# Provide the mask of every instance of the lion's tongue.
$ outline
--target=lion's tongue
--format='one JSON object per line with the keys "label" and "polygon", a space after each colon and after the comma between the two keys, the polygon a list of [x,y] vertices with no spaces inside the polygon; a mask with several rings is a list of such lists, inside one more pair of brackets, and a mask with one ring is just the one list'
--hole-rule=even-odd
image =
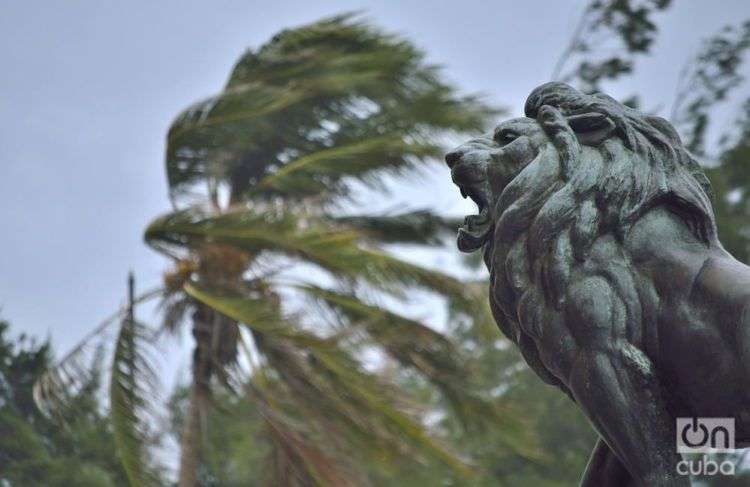
{"label": "lion's tongue", "polygon": [[491,219],[486,208],[481,211],[479,215],[472,215],[467,217],[463,226],[459,229],[457,242],[459,250],[463,252],[472,252],[482,247],[487,239],[492,228]]}

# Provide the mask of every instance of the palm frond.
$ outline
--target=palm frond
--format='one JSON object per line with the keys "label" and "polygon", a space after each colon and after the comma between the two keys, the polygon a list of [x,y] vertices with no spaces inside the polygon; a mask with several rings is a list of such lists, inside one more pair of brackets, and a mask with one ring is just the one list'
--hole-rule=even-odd
{"label": "palm frond", "polygon": [[163,249],[171,247],[194,248],[204,242],[219,243],[239,247],[253,256],[263,252],[280,253],[317,265],[339,278],[358,280],[396,295],[403,295],[403,287],[417,287],[438,293],[448,298],[454,307],[470,314],[476,310],[479,297],[468,291],[463,282],[447,274],[404,261],[383,251],[366,247],[363,235],[355,230],[334,227],[329,221],[310,217],[300,218],[288,213],[278,216],[244,210],[228,212],[218,216],[207,216],[198,210],[188,210],[169,214],[152,222],[147,229],[145,238],[150,245]]}
{"label": "palm frond", "polygon": [[306,421],[319,437],[339,441],[331,447],[339,448],[339,454],[351,456],[356,451],[359,458],[385,463],[394,462],[404,455],[418,462],[430,459],[439,461],[465,477],[471,476],[467,463],[426,431],[415,411],[409,412],[411,403],[396,387],[387,383],[380,376],[364,371],[360,364],[343,348],[330,344],[299,349],[277,340],[260,337],[258,345],[272,370],[278,374],[289,395],[288,411]]}
{"label": "palm frond", "polygon": [[220,292],[201,286],[196,283],[187,283],[184,287],[185,292],[194,299],[204,304],[214,310],[234,320],[242,322],[254,331],[284,337],[293,337],[297,335],[297,331],[280,317],[277,307],[265,296],[254,297],[235,293]]}
{"label": "palm frond", "polygon": [[532,440],[524,434],[524,424],[516,419],[522,415],[507,410],[497,401],[481,396],[472,385],[471,375],[472,371],[469,362],[458,348],[444,335],[421,323],[385,309],[367,304],[354,295],[336,292],[311,285],[297,287],[307,294],[321,301],[350,320],[350,325],[363,327],[376,343],[380,344],[387,354],[404,366],[413,368],[442,392],[466,427],[490,423],[508,438],[513,438],[511,445],[517,452],[524,454],[532,452]]}
{"label": "palm frond", "polygon": [[465,382],[467,378],[464,374],[469,372],[460,361],[460,351],[442,334],[423,324],[385,309],[367,304],[354,295],[337,292],[309,284],[297,286],[297,288],[312,297],[323,302],[328,306],[347,317],[351,325],[364,328],[391,356],[403,364],[413,367],[438,383],[450,379]]}
{"label": "palm frond", "polygon": [[271,193],[292,194],[298,197],[307,194],[316,194],[326,192],[338,181],[347,176],[356,177],[367,182],[366,176],[371,173],[385,169],[395,173],[414,168],[414,160],[439,156],[440,148],[434,145],[408,142],[399,134],[389,136],[360,140],[311,153],[291,161],[265,177],[253,188],[252,193]]}
{"label": "palm frond", "polygon": [[[320,191],[336,194],[342,187],[336,183],[344,176],[365,177],[377,167],[405,168],[414,162],[413,158],[430,158],[438,152],[439,132],[481,130],[488,119],[498,113],[473,97],[459,97],[454,88],[440,80],[438,69],[424,63],[424,54],[408,42],[382,32],[350,16],[339,16],[280,33],[258,50],[249,50],[239,59],[224,89],[217,95],[195,104],[180,114],[170,127],[167,144],[167,170],[171,196],[176,200],[193,186],[209,179],[229,184],[235,196],[241,196],[266,176],[275,182],[265,189],[284,190],[285,197],[296,198]],[[282,176],[273,175],[288,164],[295,164],[295,170]],[[382,138],[380,143],[368,142]]]}
{"label": "palm frond", "polygon": [[419,451],[446,464],[460,473],[467,474],[468,470],[463,462],[428,435],[420,423],[392,405],[400,402],[384,392],[389,389],[380,378],[363,370],[360,365],[334,338],[322,339],[308,332],[297,329],[287,321],[277,308],[267,301],[216,293],[190,284],[186,290],[191,296],[251,329],[254,334],[258,348],[292,393],[298,408],[303,408],[310,418],[314,417],[330,425],[332,413],[340,426],[336,429],[363,448],[378,445],[379,454],[383,454],[383,446],[391,450],[398,445],[414,454]]}
{"label": "palm frond", "polygon": [[378,242],[389,244],[398,243],[428,245],[439,245],[445,242],[445,238],[454,239],[460,223],[459,219],[442,217],[428,210],[418,210],[408,212],[378,215],[352,215],[340,217],[331,217],[332,221],[338,225],[349,226],[361,231],[364,235]]}
{"label": "palm frond", "polygon": [[[91,353],[98,349],[97,342],[103,340],[113,327],[121,323],[127,312],[127,308],[123,306],[101,322],[79,341],[77,345],[51,366],[34,384],[33,395],[36,406],[46,415],[60,417],[59,412],[65,409],[71,398],[76,396],[91,379],[91,371],[85,365]],[[134,304],[144,303],[162,294],[163,290],[159,287],[146,292],[135,298]]]}
{"label": "palm frond", "polygon": [[270,440],[271,448],[268,459],[267,482],[268,486],[293,487],[319,486],[324,487],[358,487],[368,485],[367,481],[353,468],[350,461],[339,457],[330,447],[331,441],[323,441],[311,435],[304,422],[297,421],[286,414],[278,407],[279,395],[284,393],[278,388],[268,383],[251,380],[245,384],[249,398],[260,413],[267,425],[267,435]]}
{"label": "palm frond", "polygon": [[345,472],[341,472],[335,460],[329,458],[320,450],[318,446],[299,433],[289,428],[271,414],[267,413],[265,417],[272,448],[271,458],[273,478],[269,480],[269,485],[284,487],[304,487],[308,486],[333,487],[354,487],[361,484],[355,483],[349,479]]}
{"label": "palm frond", "polygon": [[425,455],[441,462],[452,469],[458,474],[467,477],[471,477],[471,471],[467,463],[438,440],[429,434],[419,421],[393,406],[400,402],[387,394],[388,389],[376,375],[366,372],[347,354],[330,349],[311,350],[317,375],[328,378],[332,385],[331,395],[337,389],[341,391],[340,395],[348,404],[348,409],[352,407],[356,408],[360,416],[365,414],[371,418],[371,425],[383,435],[381,441],[392,448],[398,445],[408,444],[406,451],[417,455]]}
{"label": "palm frond", "polygon": [[155,393],[156,376],[143,349],[151,339],[148,329],[131,319],[124,319],[116,343],[112,362],[109,393],[110,403],[110,414],[117,452],[132,486],[145,487],[157,484],[155,475],[151,468],[147,450],[149,439],[147,420],[150,411],[149,406]]}

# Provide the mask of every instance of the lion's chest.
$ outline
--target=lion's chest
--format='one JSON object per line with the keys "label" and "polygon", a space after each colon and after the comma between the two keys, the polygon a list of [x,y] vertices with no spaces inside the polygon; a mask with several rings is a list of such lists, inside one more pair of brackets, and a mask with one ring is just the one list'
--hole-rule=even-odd
{"label": "lion's chest", "polygon": [[[530,356],[537,358],[537,364],[528,363],[535,369],[542,366],[550,373],[562,380],[568,376],[569,366],[575,356],[576,348],[572,333],[565,321],[561,306],[556,306],[555,296],[544,287],[550,285],[550,271],[544,269],[542,263],[528,260],[525,238],[520,238],[510,244],[496,249],[491,270],[492,278],[492,298],[498,322],[505,321],[500,327],[515,342],[521,347],[528,362]],[[554,294],[564,294],[564,289],[558,289]],[[566,283],[559,283],[564,287]]]}

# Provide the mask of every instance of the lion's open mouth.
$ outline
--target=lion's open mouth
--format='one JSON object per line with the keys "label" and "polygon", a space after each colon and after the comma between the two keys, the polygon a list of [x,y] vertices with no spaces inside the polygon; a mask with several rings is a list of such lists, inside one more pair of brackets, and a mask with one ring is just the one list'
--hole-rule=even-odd
{"label": "lion's open mouth", "polygon": [[482,247],[487,240],[493,227],[487,199],[483,192],[471,186],[459,185],[462,196],[471,198],[477,204],[478,210],[478,214],[474,215],[470,215],[465,218],[463,226],[459,228],[457,241],[459,250],[463,252],[472,252]]}

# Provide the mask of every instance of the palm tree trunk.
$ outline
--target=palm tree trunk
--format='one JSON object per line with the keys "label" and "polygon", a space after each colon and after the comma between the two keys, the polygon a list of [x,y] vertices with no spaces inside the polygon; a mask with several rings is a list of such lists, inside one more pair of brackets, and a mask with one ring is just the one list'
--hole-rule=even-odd
{"label": "palm tree trunk", "polygon": [[211,359],[211,327],[209,319],[210,315],[203,306],[199,306],[193,316],[193,333],[196,343],[194,351],[192,367],[193,371],[191,387],[186,414],[181,437],[181,451],[178,487],[198,487],[198,474],[202,459],[203,434],[205,430],[206,418],[210,399]]}

